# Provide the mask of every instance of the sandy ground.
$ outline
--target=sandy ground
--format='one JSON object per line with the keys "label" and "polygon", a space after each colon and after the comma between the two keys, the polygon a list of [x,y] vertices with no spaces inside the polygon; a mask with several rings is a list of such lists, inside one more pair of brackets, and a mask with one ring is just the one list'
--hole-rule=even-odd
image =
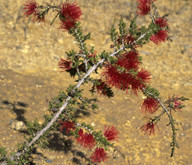
{"label": "sandy ground", "polygon": [[[95,113],[91,112],[88,116],[80,115],[79,121],[85,121],[90,124],[94,122],[96,130],[104,129],[104,125],[115,125],[120,133],[120,138],[114,145],[127,156],[124,160],[119,154],[109,150],[109,160],[100,164],[113,165],[111,164],[124,165],[188,165],[192,164],[192,110],[192,68],[192,8],[190,0],[181,1],[179,0],[172,1],[160,0],[157,2],[160,14],[169,13],[169,21],[173,42],[167,42],[156,46],[152,43],[140,48],[140,52],[143,57],[143,67],[152,73],[151,85],[160,91],[162,99],[166,99],[170,96],[175,95],[188,97],[190,100],[185,102],[186,107],[180,112],[175,113],[174,116],[178,123],[177,137],[180,148],[176,150],[174,158],[170,158],[170,151],[169,144],[171,140],[171,129],[165,125],[169,123],[166,117],[161,120],[159,124],[160,131],[156,131],[156,135],[151,137],[143,135],[139,128],[145,123],[144,116],[140,110],[141,96],[137,97],[115,89],[115,97],[111,99],[98,95],[94,96],[98,99],[100,108]],[[17,143],[24,141],[22,132],[12,129],[10,122],[14,120],[20,120],[24,122],[31,121],[38,117],[40,124],[43,120],[43,114],[47,113],[48,103],[45,101],[57,95],[58,91],[66,89],[69,84],[73,82],[71,78],[65,73],[60,73],[57,64],[60,57],[65,57],[65,52],[71,49],[77,49],[77,46],[72,37],[65,32],[58,30],[59,24],[49,25],[49,19],[45,23],[35,23],[23,17],[21,7],[24,1],[20,0],[15,1],[11,0],[1,0],[0,9],[0,112],[0,146],[5,146],[9,152],[15,151]],[[136,9],[135,4],[130,0],[99,0],[95,1],[85,0],[78,0],[83,12],[82,21],[82,29],[87,32],[92,32],[92,38],[87,42],[89,46],[94,46],[98,54],[104,50],[110,50],[110,38],[109,33],[111,25],[115,22],[117,24],[120,17],[123,16],[128,24],[133,17]],[[50,147],[53,151],[37,149],[37,154],[33,154],[34,163],[38,165],[48,164],[55,165],[84,164],[88,164],[87,159],[91,153],[75,143],[71,144],[69,140],[63,136],[59,136],[51,139]],[[140,25],[147,20],[141,18],[137,21]],[[39,4],[47,1],[37,0]],[[86,90],[85,94],[91,97]],[[60,0],[54,1],[59,4]]]}

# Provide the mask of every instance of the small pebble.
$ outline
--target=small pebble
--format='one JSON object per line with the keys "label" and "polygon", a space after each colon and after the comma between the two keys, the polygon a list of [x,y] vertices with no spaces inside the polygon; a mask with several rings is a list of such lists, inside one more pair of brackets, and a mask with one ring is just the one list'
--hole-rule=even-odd
{"label": "small pebble", "polygon": [[53,160],[49,159],[44,160],[48,163],[52,163],[52,161]]}
{"label": "small pebble", "polygon": [[25,125],[23,121],[20,121],[12,119],[11,121],[10,119],[10,127],[13,129],[18,130],[16,131],[21,130],[23,129]]}

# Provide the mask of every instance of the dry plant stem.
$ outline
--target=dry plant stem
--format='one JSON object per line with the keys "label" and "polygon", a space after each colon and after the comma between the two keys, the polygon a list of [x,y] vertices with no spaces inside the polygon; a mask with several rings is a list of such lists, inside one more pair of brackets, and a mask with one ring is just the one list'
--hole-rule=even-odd
{"label": "dry plant stem", "polygon": [[149,15],[150,13],[150,18],[151,18],[153,23],[155,24],[155,21],[153,16],[150,11]]}
{"label": "dry plant stem", "polygon": [[[22,151],[18,151],[18,152],[9,158],[12,160],[14,160],[15,157],[20,157],[26,151],[46,132],[59,117],[63,111],[64,111],[72,97],[70,96],[69,95],[66,99],[66,100],[59,110],[53,117],[49,123],[48,123],[46,127],[45,127],[40,131],[36,134],[36,136],[32,139],[30,143],[28,143],[26,148]],[[85,75],[79,80],[77,84],[71,92],[71,93],[75,92],[75,89],[77,89],[83,84],[85,80],[92,72],[96,70],[99,65],[103,63],[106,59],[102,58],[99,62],[96,63],[98,64],[93,65],[93,67],[89,69]],[[110,54],[109,56],[112,57],[116,55],[121,51],[125,49],[125,48],[123,45],[122,47]],[[145,37],[145,36],[149,31],[146,33],[141,35],[134,43],[138,42],[141,39]],[[5,161],[1,163],[1,165],[5,165],[8,163]]]}
{"label": "dry plant stem", "polygon": [[[84,51],[84,48],[83,43],[80,38],[79,34],[77,33],[77,29],[75,29],[75,33],[78,37],[81,47],[82,50]],[[85,53],[86,52],[84,52],[84,53]]]}
{"label": "dry plant stem", "polygon": [[[174,120],[172,116],[169,112],[171,110],[167,110],[167,109],[160,99],[156,97],[154,98],[157,99],[157,100],[160,104],[164,111],[165,112],[166,112],[170,122],[173,134],[172,139],[172,148],[171,157],[173,157],[175,148],[177,144],[176,143],[176,130],[175,132],[176,129],[174,124]],[[162,113],[158,116],[160,116],[164,113]],[[152,95],[149,91],[148,93]],[[142,89],[145,91],[145,88]]]}
{"label": "dry plant stem", "polygon": [[[82,40],[80,38],[79,34],[77,33],[77,29],[75,29],[75,32],[78,37],[78,39],[80,43],[81,49],[82,49],[84,54],[85,54],[84,47]],[[85,70],[87,71],[88,66],[87,68],[87,62],[88,62],[85,57],[86,57],[86,55],[82,58],[84,58]]]}
{"label": "dry plant stem", "polygon": [[173,142],[172,147],[171,158],[174,154],[174,152],[176,145],[176,130],[175,132],[176,129],[174,123],[174,121],[172,115],[170,115],[170,114],[164,105],[161,101],[161,100],[157,98],[158,101],[164,110],[167,114],[170,121],[171,126],[173,134],[172,139],[172,144]]}
{"label": "dry plant stem", "polygon": [[[49,123],[48,123],[46,127],[44,127],[41,131],[40,130],[37,134],[31,141],[28,145],[27,143],[27,148],[24,149],[26,151],[28,150],[26,149],[32,146],[44,133],[48,130],[59,117],[64,110],[67,106],[69,101],[70,101],[72,97],[70,96],[69,95],[66,99],[65,103],[62,106],[59,110],[53,117]],[[106,59],[101,59],[103,60],[100,60],[97,64],[93,65],[93,67],[89,69],[85,75],[79,80],[77,84],[72,91],[72,93],[76,91],[74,90],[77,89],[83,84],[85,80],[99,65],[103,63]],[[14,157],[18,157],[23,154],[23,150],[22,152],[18,152],[9,159],[14,160]],[[120,51],[124,49],[124,47],[122,47],[115,52],[111,54],[110,55],[110,56],[114,56],[120,52]],[[3,161],[2,165],[4,163]]]}
{"label": "dry plant stem", "polygon": [[131,44],[133,44],[137,43],[137,42],[146,36],[151,30],[149,30],[149,31],[143,34],[136,40]]}

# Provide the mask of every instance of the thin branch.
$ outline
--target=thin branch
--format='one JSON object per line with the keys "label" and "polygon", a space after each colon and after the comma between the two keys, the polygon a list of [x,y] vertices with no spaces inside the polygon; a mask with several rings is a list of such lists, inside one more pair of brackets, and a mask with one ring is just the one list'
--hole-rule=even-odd
{"label": "thin branch", "polygon": [[168,116],[171,126],[173,135],[172,138],[171,148],[172,147],[171,157],[173,157],[175,148],[177,146],[176,137],[176,130],[173,117],[172,116],[168,111],[164,105],[160,100],[161,99],[157,99],[158,101],[166,112]]}
{"label": "thin branch", "polygon": [[150,15],[150,17],[153,23],[155,24],[155,21],[153,16],[151,12],[149,13]]}
{"label": "thin branch", "polygon": [[[85,51],[85,46],[84,48],[83,42],[80,37],[77,31],[77,29],[75,29],[75,34],[77,35],[79,43],[80,43],[80,46],[83,51],[83,53],[87,53]],[[84,58],[85,69],[87,72],[88,68],[87,63],[88,62],[86,58],[86,56],[82,57]]]}
{"label": "thin branch", "polygon": [[[23,154],[42,136],[53,124],[59,117],[65,109],[67,106],[72,97],[70,96],[68,96],[63,104],[59,110],[53,117],[47,125],[47,126],[42,129],[42,130],[38,132],[34,138],[32,139],[30,143],[28,143],[26,148],[22,151],[18,151],[18,152],[9,158],[12,160],[14,160],[15,157],[19,157]],[[98,68],[98,66],[102,64],[106,59],[103,58],[98,62],[91,67],[87,72],[78,82],[72,91],[72,93],[75,92],[75,89],[78,89],[84,82],[87,77],[89,77],[90,74]],[[112,57],[116,55],[121,51],[125,49],[124,48],[123,46],[116,51],[110,54],[109,56]],[[148,32],[147,33],[142,35],[142,36],[138,38],[136,42],[141,39],[145,37],[145,36]],[[7,164],[7,162],[5,161],[0,164]]]}
{"label": "thin branch", "polygon": [[[147,91],[148,93],[149,94],[153,96],[154,96],[155,100],[156,98],[158,102],[159,102],[165,113],[167,113],[167,115],[169,119],[170,123],[168,124],[171,124],[172,132],[173,136],[172,134],[172,141],[171,145],[172,149],[171,156],[171,158],[174,154],[175,147],[177,147],[176,136],[176,130],[173,117],[172,116],[172,115],[168,112],[172,109],[168,110],[167,109],[160,99],[159,98],[155,96],[151,93]],[[162,113],[158,116],[160,116],[164,113]],[[145,91],[145,88],[142,89]]]}
{"label": "thin branch", "polygon": [[149,31],[141,35],[138,39],[133,42],[133,44],[134,44],[145,37],[150,31],[151,33],[151,30],[149,30]]}
{"label": "thin branch", "polygon": [[[44,127],[41,131],[40,130],[27,146],[24,150],[25,151],[20,151],[18,152],[9,159],[14,160],[15,157],[18,157],[22,155],[29,148],[46,132],[53,124],[59,117],[63,111],[64,111],[72,97],[70,96],[69,95],[66,99],[66,100],[59,110],[53,117],[49,123],[48,123],[46,127]],[[77,89],[83,84],[85,80],[99,65],[103,63],[106,59],[101,59],[103,60],[100,60],[97,64],[93,65],[93,67],[89,69],[85,75],[79,80],[77,84],[72,91],[73,92],[75,92],[75,89]],[[124,49],[124,47],[121,47],[120,49],[115,52],[111,54],[110,55],[110,56],[114,56],[120,52],[120,51]]]}

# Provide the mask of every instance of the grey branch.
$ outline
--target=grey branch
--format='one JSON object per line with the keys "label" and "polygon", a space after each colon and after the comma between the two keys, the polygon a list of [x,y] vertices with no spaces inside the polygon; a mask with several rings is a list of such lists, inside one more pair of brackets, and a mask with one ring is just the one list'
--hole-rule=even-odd
{"label": "grey branch", "polygon": [[[44,133],[48,130],[59,117],[65,109],[67,107],[68,103],[71,99],[73,97],[69,96],[66,99],[66,100],[59,110],[53,117],[49,123],[48,123],[46,127],[45,127],[40,131],[36,134],[36,136],[32,139],[30,143],[28,143],[26,148],[22,151],[18,151],[18,152],[9,158],[12,160],[14,160],[15,157],[20,157],[24,152],[28,150],[28,148],[32,146]],[[84,82],[87,77],[89,77],[90,74],[98,68],[98,66],[102,64],[106,59],[102,59],[91,67],[83,77],[79,80],[77,84],[72,91],[72,92],[79,88]],[[115,56],[116,55],[121,51],[124,50],[124,46],[121,47],[121,48],[114,52],[109,55],[111,57]],[[145,36],[148,32],[139,37],[136,41],[136,42],[141,39],[145,37]],[[8,163],[5,161],[1,163],[1,165],[5,165]]]}

